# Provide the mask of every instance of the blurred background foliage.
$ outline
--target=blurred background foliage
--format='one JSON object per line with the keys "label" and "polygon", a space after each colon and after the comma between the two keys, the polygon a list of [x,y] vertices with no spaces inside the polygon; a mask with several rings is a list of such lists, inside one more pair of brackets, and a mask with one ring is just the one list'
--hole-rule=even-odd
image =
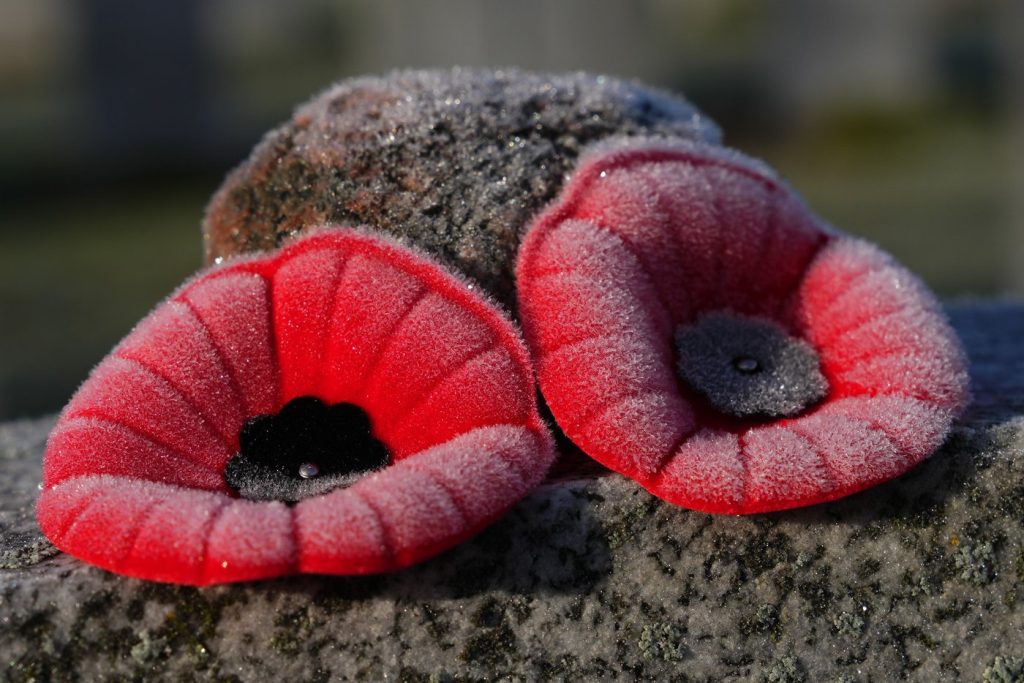
{"label": "blurred background foliage", "polygon": [[766,160],[781,171],[821,215],[837,226],[877,241],[919,273],[944,297],[1018,295],[1024,290],[1024,30],[1024,2],[940,0],[775,0],[697,0],[684,3],[665,0],[300,0],[5,0],[0,6],[0,419],[58,410],[91,367],[140,317],[200,264],[199,222],[206,199],[266,130],[287,117],[293,107],[338,78],[406,66],[511,65],[543,70],[587,70],[642,80],[683,93],[724,127],[727,143]]}

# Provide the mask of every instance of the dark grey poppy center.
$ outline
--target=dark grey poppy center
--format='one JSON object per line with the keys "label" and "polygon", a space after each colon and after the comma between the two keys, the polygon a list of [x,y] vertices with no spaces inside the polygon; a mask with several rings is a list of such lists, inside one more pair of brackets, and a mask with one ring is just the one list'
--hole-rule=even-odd
{"label": "dark grey poppy center", "polygon": [[720,411],[740,418],[755,417],[776,418],[796,415],[824,398],[828,389],[827,381],[821,372],[818,356],[812,347],[804,341],[788,334],[776,323],[759,318],[723,312],[714,312],[705,315],[692,324],[678,328],[675,337],[678,373],[688,385],[705,396]]}
{"label": "dark grey poppy center", "polygon": [[291,503],[350,485],[368,472],[387,466],[391,459],[386,446],[373,436],[369,416],[358,406],[346,402],[329,406],[311,395],[290,400],[276,415],[260,415],[245,422],[240,433],[240,452],[229,460],[225,469],[225,479],[242,497],[253,500],[278,500]]}

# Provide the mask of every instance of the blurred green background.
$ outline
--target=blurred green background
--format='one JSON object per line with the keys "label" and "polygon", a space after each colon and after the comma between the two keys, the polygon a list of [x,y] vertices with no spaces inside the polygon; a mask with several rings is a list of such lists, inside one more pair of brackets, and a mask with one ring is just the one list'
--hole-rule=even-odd
{"label": "blurred green background", "polygon": [[874,239],[915,270],[944,297],[1020,295],[1024,288],[1024,10],[1024,2],[927,0],[776,0],[704,0],[682,3],[665,0],[184,0],[161,2],[126,0],[5,0],[0,6],[0,419],[57,411],[91,367],[148,310],[200,264],[199,224],[205,200],[266,129],[286,118],[293,107],[338,78],[406,66],[511,65],[544,70],[586,70],[639,79],[683,93],[723,126],[728,144],[761,157],[781,171],[823,217],[845,230]]}

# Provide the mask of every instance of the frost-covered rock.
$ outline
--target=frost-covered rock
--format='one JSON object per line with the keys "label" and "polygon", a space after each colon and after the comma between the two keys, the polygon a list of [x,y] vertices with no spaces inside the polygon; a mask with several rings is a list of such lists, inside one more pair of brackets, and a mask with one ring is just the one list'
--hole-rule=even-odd
{"label": "frost-covered rock", "polygon": [[839,502],[783,513],[742,517],[708,515],[665,504],[617,474],[551,480],[478,538],[409,571],[369,578],[304,577],[204,589],[184,588],[117,577],[58,553],[40,536],[32,514],[44,440],[52,418],[0,426],[0,669],[8,680],[80,680],[177,678],[183,680],[526,680],[774,680],[779,681],[1018,680],[1024,651],[1024,351],[1024,305],[957,306],[950,313],[971,359],[974,403],[940,452],[904,477]]}
{"label": "frost-covered rock", "polygon": [[661,136],[718,142],[718,127],[681,98],[640,85],[602,76],[533,74],[514,70],[497,71],[456,69],[448,71],[409,71],[343,81],[297,109],[291,120],[267,134],[245,163],[234,171],[210,202],[204,224],[207,262],[236,253],[272,248],[301,228],[326,222],[362,225],[403,237],[474,278],[506,304],[513,303],[512,272],[516,250],[530,218],[554,198],[583,148],[606,137]]}

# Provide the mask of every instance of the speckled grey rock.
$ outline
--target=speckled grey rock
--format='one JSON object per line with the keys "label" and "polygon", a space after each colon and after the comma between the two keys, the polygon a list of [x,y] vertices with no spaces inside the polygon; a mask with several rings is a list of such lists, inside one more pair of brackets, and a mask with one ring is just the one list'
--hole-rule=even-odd
{"label": "speckled grey rock", "polygon": [[0,546],[0,670],[8,680],[361,680],[438,681],[486,680],[871,681],[909,680],[1020,681],[1024,667],[1024,345],[1024,306],[1017,304],[956,306],[951,315],[971,357],[976,401],[941,451],[911,474],[846,500],[808,509],[739,518],[696,513],[661,503],[628,480],[612,475],[550,481],[479,537],[419,567],[395,575],[355,579],[308,577],[202,589],[169,586],[116,577],[56,552],[40,537],[31,517],[43,440],[51,419],[0,426]]}
{"label": "speckled grey rock", "polygon": [[405,238],[474,278],[509,307],[513,302],[511,270],[516,249],[531,217],[554,198],[583,147],[607,137],[658,136],[719,141],[718,128],[683,99],[635,83],[584,74],[535,74],[526,72],[456,69],[443,71],[400,71],[381,78],[367,77],[343,81],[298,109],[290,121],[270,132],[212,198],[204,222],[207,262],[223,256],[278,246],[284,237],[324,222],[367,226]]}

